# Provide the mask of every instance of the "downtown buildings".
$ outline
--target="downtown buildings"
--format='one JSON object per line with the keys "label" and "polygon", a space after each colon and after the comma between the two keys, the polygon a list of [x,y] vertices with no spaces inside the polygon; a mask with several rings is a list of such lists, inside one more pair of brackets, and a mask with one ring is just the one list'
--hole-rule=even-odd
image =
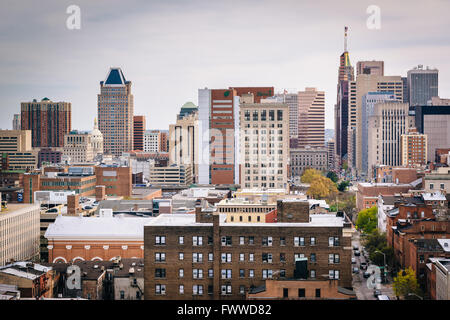
{"label": "downtown buildings", "polygon": [[419,65],[411,70],[407,71],[407,80],[409,91],[409,102],[410,106],[423,106],[428,105],[428,102],[432,100],[433,97],[438,97],[438,70],[436,69],[423,68],[423,65]]}
{"label": "downtown buildings", "polygon": [[116,156],[121,156],[123,152],[127,152],[133,150],[133,132],[134,100],[131,90],[131,81],[126,80],[120,68],[110,68],[105,80],[100,82],[100,93],[98,96],[98,123],[100,132],[103,134],[104,142],[104,153]]}
{"label": "downtown buildings", "polygon": [[47,98],[43,98],[39,103],[35,98],[32,102],[21,102],[21,130],[31,130],[32,134],[32,147],[63,147],[64,143],[64,135],[71,131],[71,103],[65,102],[53,102]]}

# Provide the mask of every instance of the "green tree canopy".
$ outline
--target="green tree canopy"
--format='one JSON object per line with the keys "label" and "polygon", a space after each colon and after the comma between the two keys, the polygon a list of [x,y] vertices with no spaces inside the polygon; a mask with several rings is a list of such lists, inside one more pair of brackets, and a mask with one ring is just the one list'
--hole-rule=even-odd
{"label": "green tree canopy", "polygon": [[343,180],[345,181],[341,181],[337,186],[337,189],[342,192],[344,192],[346,190],[350,183],[349,181]]}
{"label": "green tree canopy", "polygon": [[377,208],[378,207],[374,206],[373,207],[361,210],[358,214],[356,225],[358,229],[363,231],[366,233],[372,233],[377,227]]}
{"label": "green tree canopy", "polygon": [[338,179],[338,175],[335,172],[331,171],[329,171],[326,176],[328,178],[334,182],[335,183],[337,182],[339,178]]}

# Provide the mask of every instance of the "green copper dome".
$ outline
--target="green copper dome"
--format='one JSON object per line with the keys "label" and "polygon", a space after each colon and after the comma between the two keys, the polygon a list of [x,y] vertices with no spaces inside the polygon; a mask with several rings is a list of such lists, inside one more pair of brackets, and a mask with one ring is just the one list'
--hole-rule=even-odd
{"label": "green copper dome", "polygon": [[197,108],[197,106],[193,103],[189,101],[190,102],[187,102],[183,105],[181,109],[188,109]]}

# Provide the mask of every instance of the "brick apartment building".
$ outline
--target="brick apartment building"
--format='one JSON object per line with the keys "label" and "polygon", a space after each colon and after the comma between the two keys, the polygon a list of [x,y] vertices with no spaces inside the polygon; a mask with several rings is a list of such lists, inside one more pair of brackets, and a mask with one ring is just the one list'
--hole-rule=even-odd
{"label": "brick apartment building", "polygon": [[143,151],[144,149],[144,133],[146,128],[145,117],[145,116],[140,115],[135,115],[133,118],[133,150],[138,150]]}
{"label": "brick apartment building", "polygon": [[383,183],[359,183],[357,187],[356,198],[356,207],[358,211],[377,205],[378,197],[380,195],[386,196],[389,195],[393,195],[397,193],[406,193],[410,190],[416,188],[411,184],[405,184]]}
{"label": "brick apartment building", "polygon": [[153,300],[184,299],[204,300],[213,299],[245,299],[249,290],[264,285],[266,280],[276,277],[282,279],[305,279],[314,280],[335,279],[341,287],[352,287],[351,263],[351,238],[344,235],[343,230],[349,226],[343,218],[335,215],[309,215],[309,203],[284,200],[277,213],[277,223],[225,223],[226,216],[197,208],[195,215],[185,214],[159,215],[144,227],[144,276],[145,298]]}

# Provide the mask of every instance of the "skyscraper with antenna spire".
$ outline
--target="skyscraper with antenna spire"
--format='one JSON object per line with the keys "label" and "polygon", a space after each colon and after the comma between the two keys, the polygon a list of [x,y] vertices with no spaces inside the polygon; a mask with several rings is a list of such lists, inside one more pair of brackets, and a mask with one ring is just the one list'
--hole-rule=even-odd
{"label": "skyscraper with antenna spire", "polygon": [[335,146],[336,160],[340,166],[347,157],[348,147],[347,139],[348,137],[347,133],[348,127],[348,97],[349,99],[348,85],[349,81],[354,81],[354,69],[350,62],[349,52],[347,48],[348,40],[348,27],[345,25],[344,32],[344,51],[340,57],[340,62],[338,72],[337,97],[337,102],[335,106]]}

